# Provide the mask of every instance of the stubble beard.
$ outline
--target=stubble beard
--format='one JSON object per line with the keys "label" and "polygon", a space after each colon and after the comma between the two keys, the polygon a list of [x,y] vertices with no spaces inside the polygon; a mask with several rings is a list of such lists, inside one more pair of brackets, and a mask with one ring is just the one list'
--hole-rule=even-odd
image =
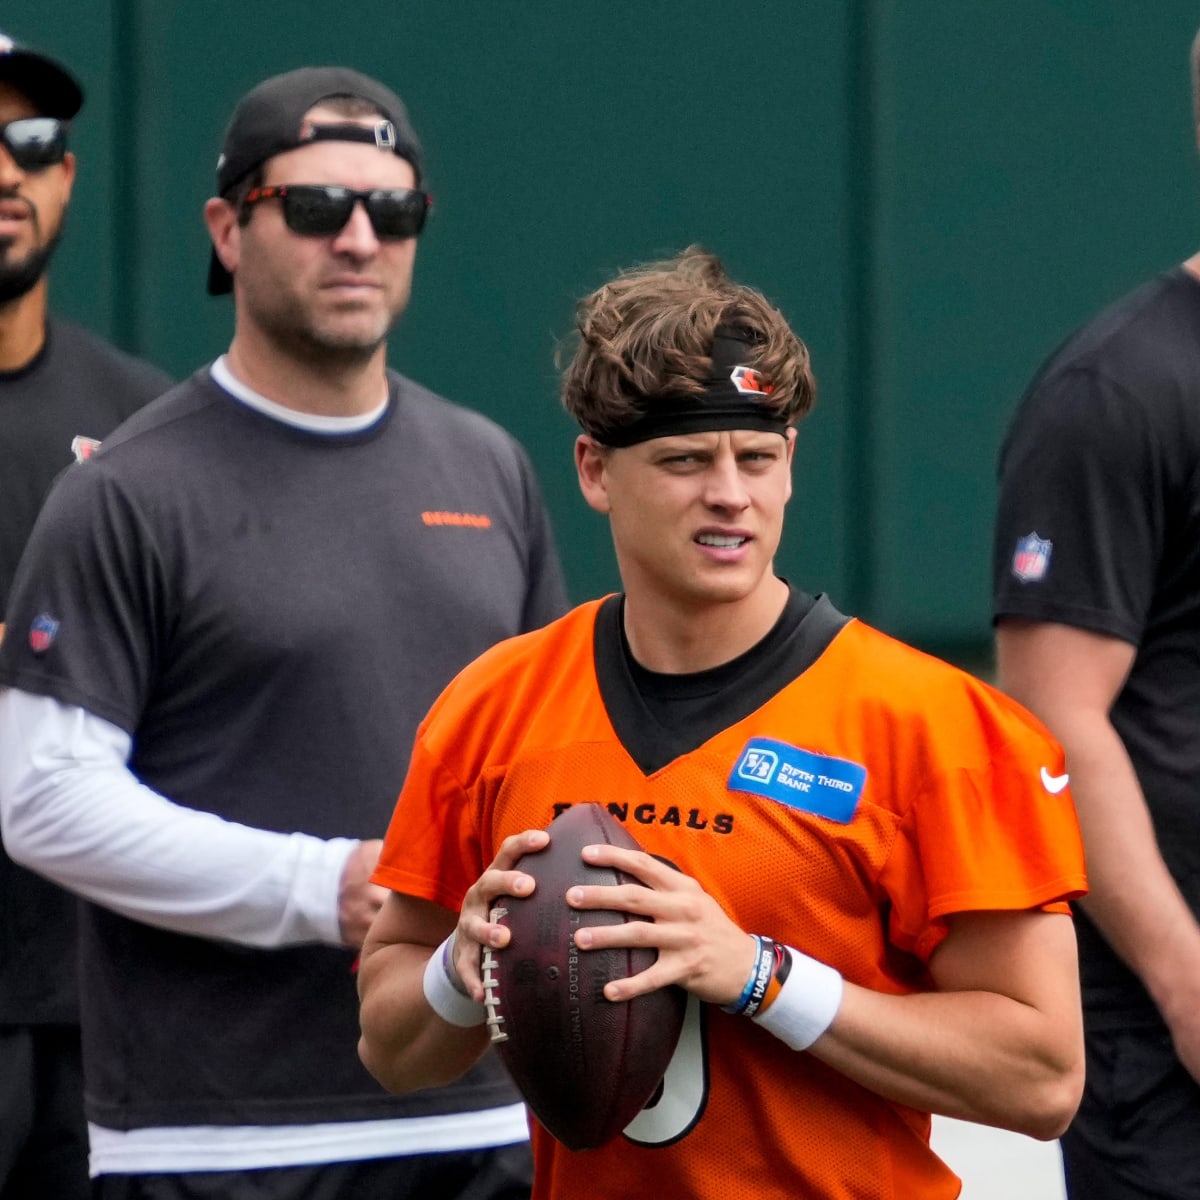
{"label": "stubble beard", "polygon": [[372,359],[386,342],[388,336],[401,315],[400,311],[391,313],[378,334],[360,333],[338,329],[333,321],[324,325],[310,313],[304,311],[297,305],[286,309],[258,313],[258,322],[269,339],[287,356],[305,364],[324,369],[361,366]]}

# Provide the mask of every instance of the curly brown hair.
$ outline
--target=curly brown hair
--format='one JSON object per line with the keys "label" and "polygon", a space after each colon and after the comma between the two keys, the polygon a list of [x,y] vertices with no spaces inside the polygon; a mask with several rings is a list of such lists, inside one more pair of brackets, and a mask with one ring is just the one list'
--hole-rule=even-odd
{"label": "curly brown hair", "polygon": [[810,412],[817,394],[808,349],[792,331],[781,313],[758,291],[731,281],[718,257],[692,245],[673,258],[628,269],[577,303],[573,355],[562,372],[561,402],[586,433],[601,441],[655,407],[655,401],[699,395],[710,368],[713,337],[719,324],[745,330],[753,344],[748,348],[747,365],[754,367],[773,388],[761,401],[765,409],[791,425]]}

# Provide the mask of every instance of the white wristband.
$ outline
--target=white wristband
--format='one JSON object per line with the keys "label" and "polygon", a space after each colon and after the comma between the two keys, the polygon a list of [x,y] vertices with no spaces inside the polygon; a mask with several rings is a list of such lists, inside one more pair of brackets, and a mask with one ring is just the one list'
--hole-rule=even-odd
{"label": "white wristband", "polygon": [[451,980],[445,958],[451,952],[454,936],[453,932],[433,953],[426,965],[423,977],[423,990],[427,1001],[436,1014],[449,1024],[464,1028],[482,1025],[487,1017],[484,1005],[459,991]]}
{"label": "white wristband", "polygon": [[778,994],[770,1005],[751,1019],[795,1050],[806,1050],[829,1029],[839,1010],[844,991],[844,978],[833,968],[790,947],[792,961],[789,973]]}

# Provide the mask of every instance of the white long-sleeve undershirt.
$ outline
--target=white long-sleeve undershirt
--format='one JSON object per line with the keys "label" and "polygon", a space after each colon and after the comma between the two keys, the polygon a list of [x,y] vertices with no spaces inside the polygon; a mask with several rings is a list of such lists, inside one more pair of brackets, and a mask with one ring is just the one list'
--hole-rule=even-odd
{"label": "white long-sleeve undershirt", "polygon": [[0,829],[9,857],[85,898],[138,921],[179,932],[266,948],[309,942],[339,944],[338,899],[342,870],[358,842],[347,838],[322,839],[301,833],[280,833],[250,827],[176,804],[139,782],[127,766],[132,740],[123,730],[82,708],[12,688],[0,692]]}
{"label": "white long-sleeve undershirt", "polygon": [[[131,739],[121,729],[82,709],[14,689],[0,695],[0,828],[8,856],[84,897],[131,918],[175,931],[266,947],[317,941],[340,945],[338,898],[343,867],[358,841],[278,833],[252,828],[178,805],[141,784],[127,768]],[[236,379],[223,355],[210,366],[213,380],[236,399],[283,423],[330,435],[357,431],[377,421],[387,408],[387,389],[377,409],[352,417],[329,417],[286,409]]]}

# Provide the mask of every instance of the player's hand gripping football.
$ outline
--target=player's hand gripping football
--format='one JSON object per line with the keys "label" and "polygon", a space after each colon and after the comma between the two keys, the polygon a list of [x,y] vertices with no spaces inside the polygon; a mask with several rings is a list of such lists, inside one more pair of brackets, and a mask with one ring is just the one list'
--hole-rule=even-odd
{"label": "player's hand gripping football", "polygon": [[509,929],[490,920],[496,898],[503,896],[527,897],[535,889],[535,881],[529,874],[513,869],[523,855],[543,850],[549,843],[549,835],[545,829],[533,829],[508,837],[502,842],[494,860],[465,895],[456,930],[453,965],[468,994],[478,1002],[484,999],[481,963],[484,945],[497,950],[507,945],[511,935]]}
{"label": "player's hand gripping football", "polygon": [[603,990],[607,1000],[623,1001],[675,983],[704,1001],[725,1006],[738,1000],[757,955],[752,938],[729,918],[715,899],[695,880],[646,853],[612,845],[592,845],[583,849],[584,861],[597,866],[614,867],[640,880],[641,884],[572,887],[566,901],[574,908],[620,910],[649,920],[580,928],[575,937],[581,951],[631,946],[654,947],[659,953],[654,965],[629,979],[611,981]]}

